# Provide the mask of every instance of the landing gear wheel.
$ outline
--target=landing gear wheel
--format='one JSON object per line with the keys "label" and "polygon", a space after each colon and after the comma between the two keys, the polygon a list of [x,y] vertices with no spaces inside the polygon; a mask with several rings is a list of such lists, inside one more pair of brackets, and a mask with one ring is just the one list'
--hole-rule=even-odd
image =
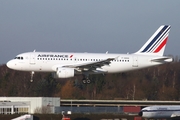
{"label": "landing gear wheel", "polygon": [[90,78],[89,80],[89,76],[88,72],[84,72],[86,73],[83,73],[83,77],[82,82],[84,84],[90,84],[91,82]]}
{"label": "landing gear wheel", "polygon": [[84,84],[90,84],[91,82],[91,80],[87,79],[83,79],[82,82]]}
{"label": "landing gear wheel", "polygon": [[87,84],[90,84],[91,82],[92,81],[88,79],[86,80]]}
{"label": "landing gear wheel", "polygon": [[86,79],[84,79],[82,80],[83,84],[86,84]]}

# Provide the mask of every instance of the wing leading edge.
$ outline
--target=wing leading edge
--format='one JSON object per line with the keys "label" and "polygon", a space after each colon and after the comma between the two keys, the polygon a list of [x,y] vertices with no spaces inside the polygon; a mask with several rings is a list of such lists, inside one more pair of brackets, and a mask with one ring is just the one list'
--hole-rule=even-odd
{"label": "wing leading edge", "polygon": [[112,60],[118,59],[117,58],[117,57],[115,58],[108,58],[103,60],[92,62],[79,64],[65,65],[61,66],[67,68],[73,68],[78,72],[89,72],[100,73],[104,73],[108,72],[108,71],[101,68],[101,67],[105,66],[109,66]]}

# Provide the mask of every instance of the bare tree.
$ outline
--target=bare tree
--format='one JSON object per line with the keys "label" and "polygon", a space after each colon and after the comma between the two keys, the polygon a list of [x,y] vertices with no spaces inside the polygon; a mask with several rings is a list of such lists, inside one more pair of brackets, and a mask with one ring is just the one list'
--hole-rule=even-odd
{"label": "bare tree", "polygon": [[52,113],[51,107],[49,106],[41,106],[43,107],[39,107],[35,108],[34,113],[39,114],[48,114]]}

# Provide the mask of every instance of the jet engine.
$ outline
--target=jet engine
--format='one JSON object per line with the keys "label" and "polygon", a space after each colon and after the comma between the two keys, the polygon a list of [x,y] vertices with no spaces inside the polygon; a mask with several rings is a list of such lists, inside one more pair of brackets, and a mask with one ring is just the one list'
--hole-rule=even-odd
{"label": "jet engine", "polygon": [[74,69],[72,68],[57,68],[57,72],[55,73],[53,73],[53,77],[56,78],[67,78],[74,77]]}

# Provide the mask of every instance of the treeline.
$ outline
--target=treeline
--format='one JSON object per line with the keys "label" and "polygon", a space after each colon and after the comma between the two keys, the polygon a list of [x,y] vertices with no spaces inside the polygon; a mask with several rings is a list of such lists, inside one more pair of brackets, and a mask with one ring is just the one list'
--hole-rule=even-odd
{"label": "treeline", "polygon": [[30,79],[30,72],[25,72],[12,70],[7,68],[6,65],[0,65],[0,97],[4,96],[29,97],[60,97],[63,99],[118,99],[141,100],[180,100],[180,62],[175,62],[153,67],[124,73],[101,75],[90,75],[90,79],[92,80],[92,84],[85,84],[87,85],[81,83],[82,76],[81,75],[68,79],[53,79],[50,73],[34,73],[34,80],[31,84]]}

